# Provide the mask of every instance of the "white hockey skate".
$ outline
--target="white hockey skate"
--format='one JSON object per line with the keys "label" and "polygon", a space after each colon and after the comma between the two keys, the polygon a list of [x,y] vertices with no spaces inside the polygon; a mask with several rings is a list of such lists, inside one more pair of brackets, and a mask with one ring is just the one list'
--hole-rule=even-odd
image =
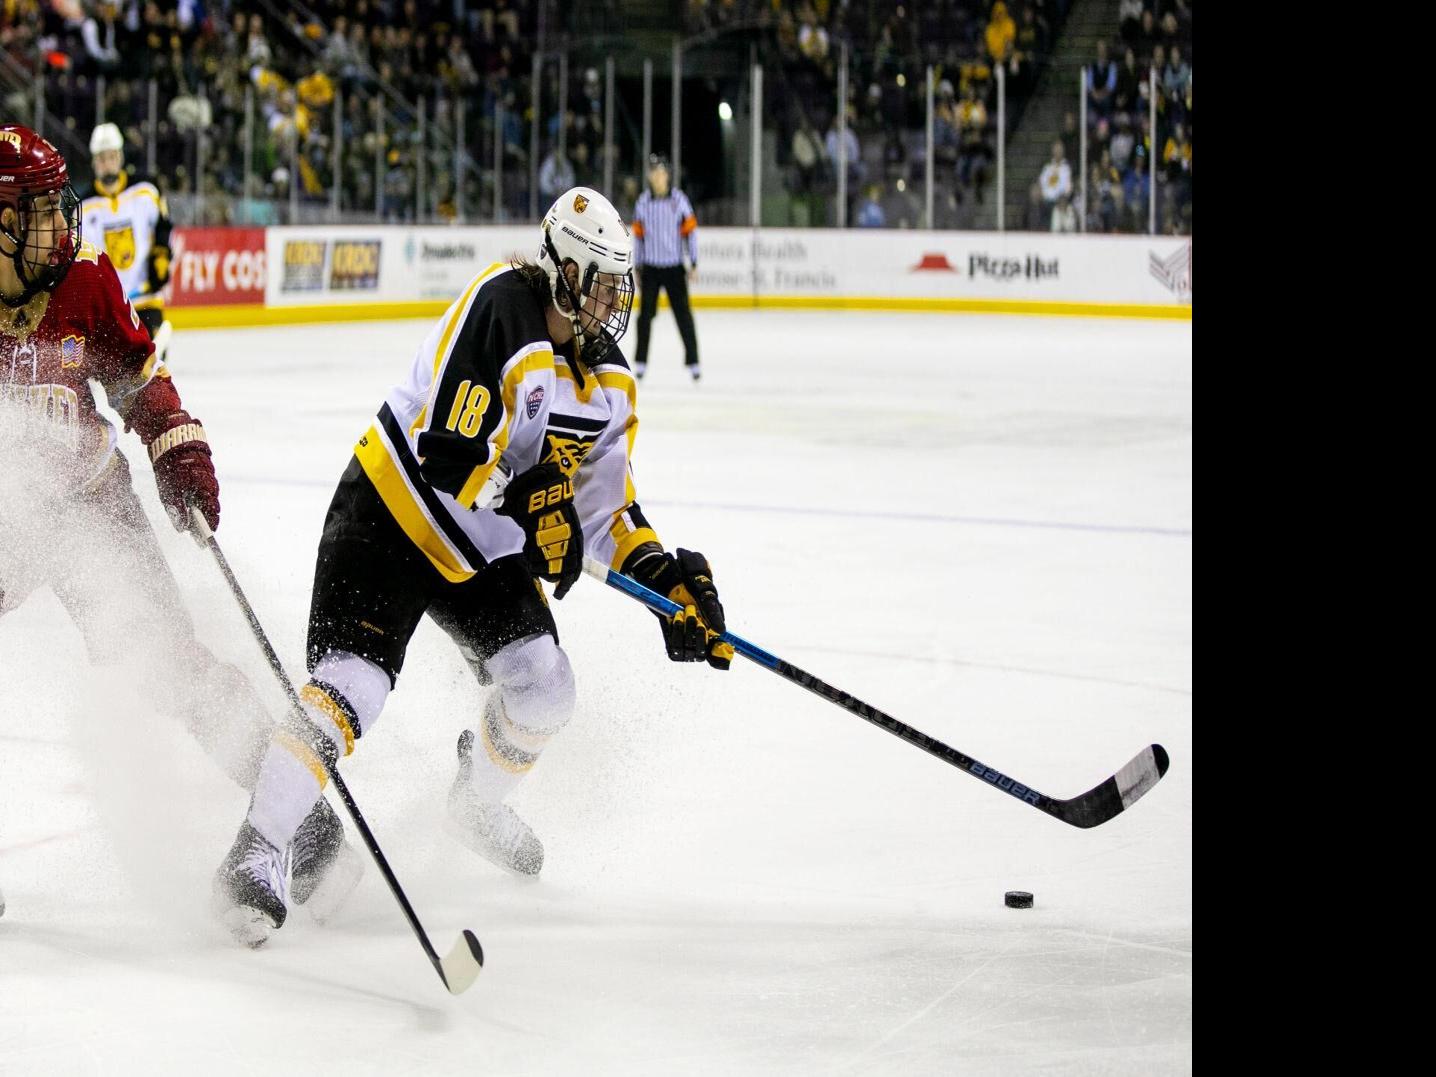
{"label": "white hockey skate", "polygon": [[260,946],[286,921],[288,857],[261,835],[246,821],[242,826],[230,851],[216,873],[213,890],[214,911],[217,917],[237,940],[253,948]]}
{"label": "white hockey skate", "polygon": [[473,732],[465,729],[458,741],[459,768],[449,796],[447,828],[459,842],[501,868],[520,875],[537,876],[543,865],[543,846],[530,827],[507,805],[482,800],[472,785]]}
{"label": "white hockey skate", "polygon": [[295,904],[305,906],[316,921],[322,924],[331,920],[356,887],[364,872],[364,859],[345,839],[343,825],[327,801],[322,796],[296,833],[290,850],[291,864],[290,894]]}

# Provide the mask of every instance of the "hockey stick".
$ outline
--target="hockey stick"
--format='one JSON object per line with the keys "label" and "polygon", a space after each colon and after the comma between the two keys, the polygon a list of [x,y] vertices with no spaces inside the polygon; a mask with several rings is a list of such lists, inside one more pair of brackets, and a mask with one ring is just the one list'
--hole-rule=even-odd
{"label": "hockey stick", "polygon": [[[465,928],[447,956],[439,957],[364,818],[338,771],[337,764],[326,767],[336,791],[425,953],[446,987],[454,995],[460,994],[473,984],[480,973],[484,961],[482,947],[473,932]],[[298,695],[226,559],[205,519],[198,509],[191,507],[190,512],[190,530],[199,544],[209,549],[247,620],[250,628],[288,699],[294,716],[306,722]]]}
{"label": "hockey stick", "polygon": [[[1085,829],[1101,825],[1127,809],[1152,788],[1168,769],[1170,759],[1162,746],[1153,743],[1113,775],[1086,792],[1066,800],[1050,797],[923,733],[728,631],[719,637],[746,658],[962,770],[1070,825]],[[670,617],[682,610],[677,603],[590,558],[585,558],[585,572],[647,605],[651,609]]]}

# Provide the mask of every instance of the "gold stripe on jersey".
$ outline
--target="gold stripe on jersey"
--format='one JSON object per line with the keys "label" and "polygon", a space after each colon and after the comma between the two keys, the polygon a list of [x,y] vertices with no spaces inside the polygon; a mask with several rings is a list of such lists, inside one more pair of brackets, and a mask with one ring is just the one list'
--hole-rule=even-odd
{"label": "gold stripe on jersey", "polygon": [[501,396],[504,412],[504,423],[493,439],[490,459],[473,470],[456,497],[458,504],[465,509],[471,508],[507,447],[516,407],[518,386],[531,373],[548,369],[559,370],[550,345],[546,342],[537,342],[525,346],[512,357],[503,375],[501,390]]}
{"label": "gold stripe on jersey", "polygon": [[476,570],[440,529],[409,484],[401,466],[395,459],[378,424],[373,424],[356,445],[355,455],[392,516],[412,542],[420,549],[444,578],[453,583],[463,582],[474,577]]}
{"label": "gold stripe on jersey", "polygon": [[561,363],[556,361],[554,368],[556,377],[572,383],[575,397],[580,403],[586,404],[590,402],[595,385],[594,379],[586,379],[581,388],[571,369],[565,361]]}
{"label": "gold stripe on jersey", "polygon": [[626,459],[630,464],[625,469],[625,504],[632,504],[636,497],[636,492],[633,487],[631,465],[638,423],[637,414],[631,414],[625,425],[626,449]]}
{"label": "gold stripe on jersey", "polygon": [[614,516],[614,522],[610,529],[610,535],[615,541],[616,545],[610,566],[614,571],[619,571],[627,557],[639,546],[647,542],[659,543],[659,538],[651,528],[644,527],[634,528],[626,518],[626,509]]}
{"label": "gold stripe on jersey", "polygon": [[409,428],[409,435],[415,438],[423,426],[442,380],[442,369],[446,364],[454,336],[469,312],[472,298],[480,287],[498,272],[508,268],[505,264],[495,262],[472,281],[457,303],[453,305],[453,312],[446,324],[433,356],[433,372],[428,399]]}
{"label": "gold stripe on jersey", "polygon": [[631,412],[636,408],[636,383],[631,373],[621,368],[607,368],[599,371],[597,377],[599,384],[605,388],[616,389],[625,392]]}

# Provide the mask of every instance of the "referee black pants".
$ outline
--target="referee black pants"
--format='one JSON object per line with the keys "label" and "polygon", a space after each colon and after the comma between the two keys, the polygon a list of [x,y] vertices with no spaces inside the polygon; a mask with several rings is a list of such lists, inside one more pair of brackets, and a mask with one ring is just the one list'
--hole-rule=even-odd
{"label": "referee black pants", "polygon": [[685,365],[696,368],[699,361],[695,330],[688,295],[686,272],[682,265],[667,267],[644,265],[639,276],[640,303],[637,350],[635,360],[636,365],[646,365],[651,323],[657,308],[660,290],[666,289],[685,348]]}

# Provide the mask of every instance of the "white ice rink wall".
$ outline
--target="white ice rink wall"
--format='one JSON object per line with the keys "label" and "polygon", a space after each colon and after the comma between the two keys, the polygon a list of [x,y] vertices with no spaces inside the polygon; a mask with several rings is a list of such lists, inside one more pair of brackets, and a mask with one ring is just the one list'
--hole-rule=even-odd
{"label": "white ice rink wall", "polygon": [[[700,230],[699,269],[691,288],[695,307],[832,308],[1192,318],[1192,242],[1190,238],[1068,235],[1025,233],[708,228]],[[177,326],[197,327],[437,315],[487,265],[536,247],[534,227],[331,226],[177,230],[170,303]]]}

